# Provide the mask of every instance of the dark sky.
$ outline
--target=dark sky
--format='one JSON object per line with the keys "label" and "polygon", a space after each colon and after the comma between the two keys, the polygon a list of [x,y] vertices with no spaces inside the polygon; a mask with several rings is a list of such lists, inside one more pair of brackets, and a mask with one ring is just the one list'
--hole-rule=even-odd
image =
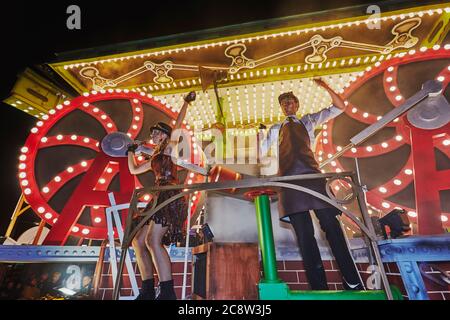
{"label": "dark sky", "polygon": [[[30,1],[17,0],[2,2],[0,24],[2,63],[0,81],[0,101],[8,96],[18,74],[28,66],[53,61],[55,53],[173,34],[273,18],[363,4],[372,4],[377,1],[334,0],[294,1],[252,1],[248,0],[200,1],[191,0],[187,1],[92,1],[87,2],[73,1]],[[20,191],[16,176],[19,151],[36,119],[3,103],[0,107],[0,114],[3,148],[1,159],[1,192],[0,235],[4,234],[11,214],[20,195]],[[66,7],[75,3],[81,7],[81,30],[67,30],[66,25]]]}

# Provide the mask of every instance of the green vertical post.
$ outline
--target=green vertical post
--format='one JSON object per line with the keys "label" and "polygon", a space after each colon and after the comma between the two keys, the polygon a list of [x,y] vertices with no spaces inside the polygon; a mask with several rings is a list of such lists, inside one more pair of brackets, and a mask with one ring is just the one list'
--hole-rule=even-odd
{"label": "green vertical post", "polygon": [[254,201],[255,203],[259,242],[261,250],[264,275],[263,282],[272,283],[276,283],[280,282],[277,272],[275,248],[274,243],[269,196],[267,195],[258,195]]}
{"label": "green vertical post", "polygon": [[215,110],[216,123],[220,123],[225,129],[222,137],[223,138],[214,140],[215,146],[216,159],[220,159],[219,163],[225,163],[226,161],[227,154],[226,149],[227,138],[226,129],[226,118],[225,114],[223,110],[224,99],[223,98],[218,96],[218,92],[216,96],[217,102]]}

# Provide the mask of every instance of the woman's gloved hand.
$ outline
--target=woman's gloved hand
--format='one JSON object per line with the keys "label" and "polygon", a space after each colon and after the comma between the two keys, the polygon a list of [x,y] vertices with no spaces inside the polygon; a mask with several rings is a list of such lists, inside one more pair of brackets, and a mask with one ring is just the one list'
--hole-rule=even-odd
{"label": "woman's gloved hand", "polygon": [[135,153],[136,149],[138,148],[138,144],[134,143],[129,145],[128,146],[126,153],[128,155],[129,152]]}
{"label": "woman's gloved hand", "polygon": [[184,102],[185,100],[188,104],[189,103],[195,100],[196,99],[196,95],[195,91],[193,91],[189,92],[184,98]]}

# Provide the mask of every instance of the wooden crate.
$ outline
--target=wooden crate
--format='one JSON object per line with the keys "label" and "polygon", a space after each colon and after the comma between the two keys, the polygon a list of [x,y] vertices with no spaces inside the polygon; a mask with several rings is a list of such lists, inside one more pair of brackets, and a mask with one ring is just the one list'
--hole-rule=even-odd
{"label": "wooden crate", "polygon": [[257,244],[249,243],[209,243],[193,248],[192,287],[192,296],[194,300],[227,300],[258,299],[258,295],[257,284],[260,278],[260,272],[258,248]]}

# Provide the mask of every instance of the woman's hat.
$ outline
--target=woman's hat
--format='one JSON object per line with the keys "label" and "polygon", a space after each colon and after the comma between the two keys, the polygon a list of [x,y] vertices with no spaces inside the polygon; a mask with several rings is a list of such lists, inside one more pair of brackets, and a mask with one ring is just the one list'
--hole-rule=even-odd
{"label": "woman's hat", "polygon": [[172,127],[167,124],[163,122],[159,122],[155,125],[150,127],[150,132],[152,132],[154,130],[158,130],[163,132],[169,136],[170,136],[172,131]]}

